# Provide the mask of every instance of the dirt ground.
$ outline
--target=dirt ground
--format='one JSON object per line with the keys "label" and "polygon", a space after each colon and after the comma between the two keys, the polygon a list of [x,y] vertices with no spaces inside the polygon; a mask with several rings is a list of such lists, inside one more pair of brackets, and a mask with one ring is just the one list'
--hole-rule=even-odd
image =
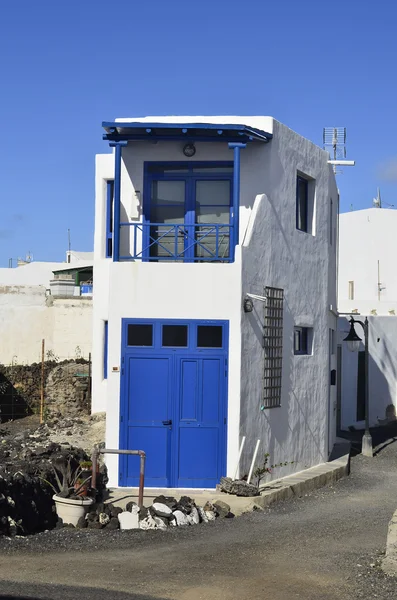
{"label": "dirt ground", "polygon": [[352,461],[352,474],[333,486],[318,490],[304,497],[285,502],[267,510],[250,513],[236,519],[223,520],[194,527],[172,528],[164,532],[122,531],[109,532],[64,529],[26,538],[0,540],[0,599],[8,597],[67,600],[83,594],[86,599],[143,600],[215,600],[248,598],[252,600],[356,600],[361,598],[387,600],[397,597],[397,581],[385,576],[378,566],[386,540],[387,524],[397,505],[397,443],[390,443],[372,459],[358,455]]}

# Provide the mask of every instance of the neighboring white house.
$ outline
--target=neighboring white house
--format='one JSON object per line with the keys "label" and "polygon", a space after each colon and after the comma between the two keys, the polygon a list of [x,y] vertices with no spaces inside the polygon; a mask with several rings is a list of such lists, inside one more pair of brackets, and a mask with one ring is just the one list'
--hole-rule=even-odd
{"label": "neighboring white house", "polygon": [[[377,207],[340,214],[339,250],[338,307],[339,313],[350,313],[355,319],[363,321],[369,315],[369,417],[371,426],[378,425],[393,417],[396,405],[397,345],[397,281],[395,265],[395,257],[397,253],[397,211],[389,209]],[[341,316],[339,320],[338,359],[340,369],[338,401],[340,408],[339,426],[343,429],[350,427],[363,428],[365,415],[364,402],[365,379],[364,360],[364,341],[358,353],[350,353],[343,341],[349,330],[348,317]],[[363,331],[360,325],[355,325],[356,333],[364,340]]]}
{"label": "neighboring white house", "polygon": [[[0,268],[0,364],[28,364],[41,361],[42,347],[42,339],[45,339],[45,351],[47,356],[56,356],[61,359],[72,358],[81,355],[87,358],[91,350],[92,334],[92,255],[89,263],[89,253],[77,253],[72,251],[67,253],[67,262],[27,262],[19,261],[19,266],[15,268]],[[84,283],[89,279],[91,294],[83,292],[88,288]]]}
{"label": "neighboring white house", "polygon": [[[336,429],[335,353],[336,307],[336,240],[338,193],[328,153],[270,117],[149,117],[104,123],[105,135],[115,153],[96,156],[96,196],[94,253],[93,410],[107,412],[106,447],[140,449],[147,451],[146,485],[157,487],[214,487],[222,475],[234,475],[241,438],[247,436],[239,474],[247,473],[257,439],[261,440],[258,464],[269,451],[273,462],[296,461],[282,470],[283,475],[326,461],[333,446]],[[140,466],[136,457],[107,456],[111,486],[136,486]]]}
{"label": "neighboring white house", "polygon": [[397,210],[382,208],[370,208],[341,214],[339,221],[339,259],[338,282],[338,310],[343,313],[355,311],[364,314],[392,315],[397,313],[397,281],[395,263],[397,252]]}

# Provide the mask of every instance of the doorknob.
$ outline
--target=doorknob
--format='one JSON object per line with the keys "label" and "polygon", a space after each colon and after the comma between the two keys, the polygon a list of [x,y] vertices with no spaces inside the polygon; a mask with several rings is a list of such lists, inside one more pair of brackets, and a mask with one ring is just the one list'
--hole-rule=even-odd
{"label": "doorknob", "polygon": [[171,426],[172,424],[172,420],[163,420],[162,422],[164,426]]}

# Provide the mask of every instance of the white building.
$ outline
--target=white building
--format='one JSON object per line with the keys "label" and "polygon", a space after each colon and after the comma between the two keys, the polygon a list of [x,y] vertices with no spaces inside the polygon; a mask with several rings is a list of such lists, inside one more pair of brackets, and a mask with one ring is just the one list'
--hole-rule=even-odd
{"label": "white building", "polygon": [[397,210],[381,208],[372,208],[340,214],[338,292],[338,311],[345,313],[354,311],[363,314],[392,315],[397,313],[397,278],[395,272],[395,259],[397,252]]}
{"label": "white building", "polygon": [[[384,208],[372,208],[340,214],[339,259],[338,298],[338,309],[340,313],[350,313],[357,320],[364,321],[367,315],[369,319],[369,417],[370,427],[382,424],[395,414],[397,370],[395,358],[397,354],[397,280],[394,263],[397,250],[397,211]],[[339,425],[343,430],[351,427],[364,428],[365,411],[364,400],[365,386],[364,351],[364,337],[361,325],[355,325],[356,332],[363,340],[359,353],[350,353],[343,341],[349,329],[348,316],[339,318],[338,357],[340,368],[338,403],[340,407]]]}
{"label": "white building", "polygon": [[[93,410],[107,412],[106,447],[140,449],[147,451],[146,485],[158,487],[214,487],[222,475],[234,475],[241,438],[247,436],[239,474],[247,473],[257,439],[261,440],[258,464],[267,451],[273,461],[296,461],[281,473],[285,474],[326,461],[335,438],[336,394],[330,372],[335,369],[336,291],[336,233],[338,193],[327,153],[270,117],[227,117],[152,117],[104,123],[105,136],[115,153],[97,156],[94,262]],[[136,457],[107,456],[111,486],[136,486],[140,467]]]}
{"label": "white building", "polygon": [[[92,285],[90,295],[81,292],[86,286],[76,286],[76,279],[71,273],[79,273],[81,280],[85,282],[85,274],[91,272],[91,279],[93,259],[89,263],[90,253],[79,253],[72,251],[67,253],[67,262],[27,262],[19,261],[19,266],[15,268],[0,268],[0,363],[7,365],[12,364],[29,364],[41,361],[43,338],[45,342],[45,355],[65,359],[72,359],[81,355],[87,358],[91,350],[92,332]],[[65,286],[60,286],[63,281]]]}

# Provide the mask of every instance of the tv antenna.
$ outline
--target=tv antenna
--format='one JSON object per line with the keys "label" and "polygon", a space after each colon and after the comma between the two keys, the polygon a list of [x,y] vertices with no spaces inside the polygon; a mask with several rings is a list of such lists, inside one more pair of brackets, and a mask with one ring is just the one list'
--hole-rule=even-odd
{"label": "tv antenna", "polygon": [[342,172],[336,168],[339,166],[355,166],[355,161],[346,160],[346,127],[325,127],[323,130],[323,144],[324,150],[327,150],[332,158],[327,162],[333,166],[334,175]]}
{"label": "tv antenna", "polygon": [[377,188],[377,197],[373,199],[373,206],[376,208],[382,208],[382,203],[381,199],[380,190],[381,189]]}

